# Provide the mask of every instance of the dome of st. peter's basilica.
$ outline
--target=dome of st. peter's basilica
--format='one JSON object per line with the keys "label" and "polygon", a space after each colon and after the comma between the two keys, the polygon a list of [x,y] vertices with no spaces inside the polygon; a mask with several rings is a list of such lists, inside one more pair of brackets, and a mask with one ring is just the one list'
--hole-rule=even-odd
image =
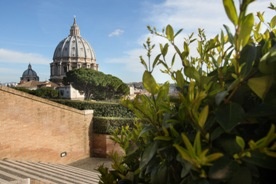
{"label": "dome of st. peter's basilica", "polygon": [[96,57],[94,52],[92,48],[88,42],[83,38],[82,38],[80,34],[80,30],[76,22],[76,20],[74,17],[74,21],[72,27],[71,25],[70,33],[66,38],[59,42],[59,43],[55,49],[53,56],[53,61],[50,65],[50,70],[51,74],[50,77],[50,81],[57,82],[61,82],[64,76],[65,77],[66,76],[66,72],[78,68],[89,68],[94,70],[98,70],[98,65],[96,62]]}

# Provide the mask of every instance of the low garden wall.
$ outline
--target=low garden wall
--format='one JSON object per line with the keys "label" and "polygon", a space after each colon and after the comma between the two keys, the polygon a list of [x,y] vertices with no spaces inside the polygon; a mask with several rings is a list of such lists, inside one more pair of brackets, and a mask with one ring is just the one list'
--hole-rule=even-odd
{"label": "low garden wall", "polygon": [[67,164],[90,156],[90,150],[93,150],[92,144],[90,143],[89,132],[90,127],[93,126],[92,117],[93,119],[93,110],[79,110],[28,94],[8,87],[0,86],[0,128],[0,159],[8,158],[12,159],[30,161],[37,161],[53,163],[60,163]]}

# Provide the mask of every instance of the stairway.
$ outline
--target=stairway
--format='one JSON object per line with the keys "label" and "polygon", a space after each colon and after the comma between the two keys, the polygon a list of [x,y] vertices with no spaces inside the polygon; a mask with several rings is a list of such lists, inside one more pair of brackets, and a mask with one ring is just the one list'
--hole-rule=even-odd
{"label": "stairway", "polygon": [[81,169],[71,166],[58,164],[38,163],[23,161],[17,161],[6,159],[4,160],[0,160],[0,184],[97,184],[99,181],[99,173],[85,170]]}

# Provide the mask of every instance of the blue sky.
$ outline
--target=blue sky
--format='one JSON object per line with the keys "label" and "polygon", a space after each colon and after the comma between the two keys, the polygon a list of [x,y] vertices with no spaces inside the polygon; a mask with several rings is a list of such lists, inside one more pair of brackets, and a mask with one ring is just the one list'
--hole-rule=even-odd
{"label": "blue sky", "polygon": [[[145,56],[146,52],[143,48],[143,44],[150,35],[146,27],[148,25],[156,27],[160,31],[169,23],[176,29],[184,28],[180,37],[182,40],[193,32],[197,33],[197,28],[204,28],[206,32],[207,36],[213,36],[218,33],[223,29],[223,24],[231,25],[224,12],[221,0],[198,0],[194,1],[186,0],[77,0],[1,0],[0,5],[1,9],[0,14],[0,83],[9,82],[19,82],[20,78],[30,63],[39,76],[41,81],[49,80],[50,76],[50,66],[55,48],[60,41],[69,35],[69,31],[75,15],[80,30],[81,36],[90,43],[95,52],[100,71],[120,78],[125,82],[138,82],[142,80],[143,67],[140,63],[139,56],[141,55]],[[269,21],[276,13],[267,8],[272,0],[258,0],[250,6],[250,12],[265,11],[266,20]],[[170,79],[156,70],[154,74],[158,82],[164,82]],[[162,41],[160,38],[152,37],[156,45]]]}

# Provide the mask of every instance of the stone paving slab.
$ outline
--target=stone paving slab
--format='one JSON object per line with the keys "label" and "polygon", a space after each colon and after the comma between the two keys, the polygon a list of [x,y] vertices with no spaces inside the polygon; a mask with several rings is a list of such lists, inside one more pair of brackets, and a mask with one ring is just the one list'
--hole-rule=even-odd
{"label": "stone paving slab", "polygon": [[99,158],[91,157],[93,158],[88,158],[80,160],[76,162],[74,162],[68,165],[76,167],[90,171],[96,171],[96,170],[100,165],[105,164],[103,165],[109,168],[111,168],[112,160],[109,158]]}

